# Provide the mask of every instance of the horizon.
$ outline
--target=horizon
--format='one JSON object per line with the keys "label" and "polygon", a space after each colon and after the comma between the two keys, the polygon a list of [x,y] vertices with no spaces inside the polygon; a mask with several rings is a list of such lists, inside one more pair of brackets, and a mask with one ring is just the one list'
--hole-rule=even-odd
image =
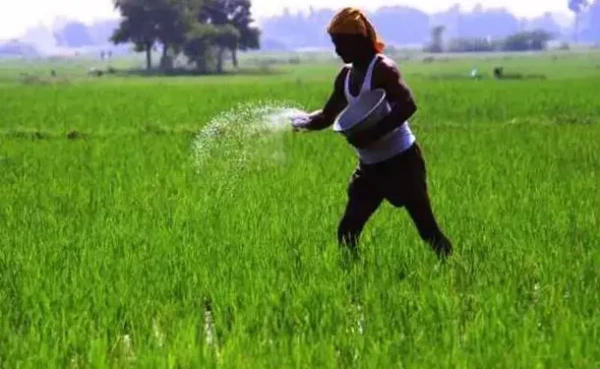
{"label": "horizon", "polygon": [[[0,40],[19,39],[30,29],[40,26],[52,28],[57,22],[74,21],[79,21],[86,24],[104,20],[118,19],[119,13],[113,9],[112,0],[86,0],[85,4],[79,0],[23,0],[15,4],[11,4],[11,13],[5,12],[0,12]],[[287,8],[294,13],[307,10],[311,7],[318,9],[338,9],[345,6],[356,6],[368,11],[373,11],[384,6],[407,6],[419,9],[429,14],[447,10],[458,2],[454,0],[359,0],[355,1],[333,0],[322,1],[310,0],[305,2],[301,7],[293,6],[294,0],[279,0],[275,6],[273,0],[254,0],[252,6],[254,17],[259,21],[264,18],[281,14]],[[489,0],[487,1],[463,1],[459,4],[464,11],[471,11],[478,2],[486,9],[495,8],[504,8],[519,17],[533,18],[548,13],[560,13],[566,17],[571,15],[565,0],[546,0],[544,10],[530,2],[526,2],[518,0]]]}

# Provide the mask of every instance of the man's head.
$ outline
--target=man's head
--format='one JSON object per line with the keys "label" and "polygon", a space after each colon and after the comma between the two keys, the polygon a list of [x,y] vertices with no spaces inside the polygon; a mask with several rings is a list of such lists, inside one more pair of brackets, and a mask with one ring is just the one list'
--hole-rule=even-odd
{"label": "man's head", "polygon": [[358,9],[349,7],[342,9],[339,13],[335,15],[330,24],[328,30],[336,49],[336,53],[342,58],[345,63],[353,63],[358,61],[362,61],[373,54],[382,52],[385,46],[378,36],[373,26],[362,11]]}

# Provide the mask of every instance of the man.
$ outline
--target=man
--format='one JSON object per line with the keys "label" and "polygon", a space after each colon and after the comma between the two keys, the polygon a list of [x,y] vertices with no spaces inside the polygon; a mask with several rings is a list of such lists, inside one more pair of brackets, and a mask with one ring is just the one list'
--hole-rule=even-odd
{"label": "man", "polygon": [[359,158],[358,166],[352,176],[348,190],[348,200],[345,211],[338,228],[338,242],[355,250],[361,233],[367,221],[385,199],[396,207],[406,207],[420,235],[442,259],[452,254],[452,245],[440,229],[432,212],[427,189],[425,163],[419,146],[409,126],[408,120],[417,110],[412,94],[393,61],[382,54],[384,45],[364,13],[354,8],[344,8],[333,18],[328,30],[337,53],[346,64],[340,71],[335,81],[333,92],[322,110],[310,114],[304,119],[291,121],[295,130],[321,130],[330,126],[343,109],[363,92],[378,88],[385,89],[388,102],[392,108],[391,113],[375,127],[346,138],[357,151]]}

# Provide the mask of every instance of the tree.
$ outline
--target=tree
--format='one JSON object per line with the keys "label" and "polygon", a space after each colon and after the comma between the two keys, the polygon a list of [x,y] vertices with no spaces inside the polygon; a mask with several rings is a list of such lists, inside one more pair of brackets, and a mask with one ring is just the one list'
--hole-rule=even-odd
{"label": "tree", "polygon": [[84,24],[80,22],[69,22],[59,31],[55,32],[55,37],[60,45],[63,45],[69,47],[75,47],[75,48],[88,46],[93,44],[92,38],[89,31],[88,27]]}
{"label": "tree", "polygon": [[191,63],[195,64],[196,69],[203,73],[208,71],[210,62],[214,59],[213,50],[214,52],[214,45],[219,35],[219,28],[209,23],[199,23],[193,25],[186,37],[186,41],[183,47],[183,52],[190,61]]}
{"label": "tree", "polygon": [[231,21],[232,25],[236,28],[239,33],[238,43],[231,48],[233,63],[236,68],[238,66],[237,57],[237,50],[241,50],[244,51],[252,49],[260,49],[260,37],[261,33],[259,29],[250,25],[254,22],[251,13],[251,5],[250,0],[236,0],[237,5],[232,13]]}
{"label": "tree", "polygon": [[520,32],[505,38],[502,49],[505,51],[527,51],[531,50],[538,51],[543,50],[546,48],[548,41],[552,40],[552,36],[550,33],[543,30],[536,30],[532,31]]}
{"label": "tree", "polygon": [[233,63],[237,68],[237,50],[259,49],[259,44],[260,32],[257,28],[250,26],[254,21],[251,14],[251,4],[250,0],[208,0],[197,16],[200,23],[209,23],[216,26],[218,35],[215,39],[217,50],[217,70],[222,72],[224,54],[227,49],[232,53]]}
{"label": "tree", "polygon": [[17,40],[12,40],[4,44],[0,43],[0,56],[9,56],[32,57],[37,57],[39,54],[37,49],[32,45],[27,44]]}
{"label": "tree", "polygon": [[568,6],[571,11],[575,14],[575,42],[579,41],[578,40],[579,26],[581,18],[582,13],[588,5],[589,5],[588,0],[569,0],[568,2]]}
{"label": "tree", "polygon": [[431,29],[431,43],[427,46],[426,50],[433,53],[441,53],[443,50],[443,35],[445,31],[445,26],[437,26]]}
{"label": "tree", "polygon": [[115,7],[120,10],[123,19],[112,37],[113,42],[120,43],[133,42],[137,52],[146,51],[147,69],[151,69],[151,51],[156,43],[160,43],[162,47],[161,66],[168,65],[167,58],[169,50],[174,50],[176,55],[182,47],[194,15],[205,1],[199,0],[115,0]]}
{"label": "tree", "polygon": [[225,52],[229,50],[233,56],[235,65],[237,66],[236,51],[259,47],[260,32],[251,25],[253,21],[250,10],[251,5],[250,0],[114,0],[116,8],[121,12],[123,19],[111,38],[114,43],[122,43],[133,42],[136,51],[146,53],[146,65],[149,70],[152,65],[151,52],[156,44],[162,46],[161,69],[169,69],[172,65],[172,58],[183,52],[197,69],[206,72],[214,60],[218,72],[222,72]]}
{"label": "tree", "polygon": [[586,10],[585,21],[581,30],[580,35],[582,41],[594,43],[596,45],[600,45],[600,0],[595,0]]}
{"label": "tree", "polygon": [[172,65],[172,59],[169,55],[169,51],[173,51],[175,55],[179,53],[186,39],[186,34],[190,28],[190,24],[192,20],[190,16],[190,8],[192,4],[188,1],[174,0],[165,0],[156,4],[154,20],[156,24],[155,32],[157,41],[162,45],[162,51],[160,63],[161,69],[171,69]]}
{"label": "tree", "polygon": [[[429,16],[424,12],[410,7],[400,6],[395,6],[391,7],[383,7],[373,14],[371,18],[374,24],[377,25],[377,30],[385,41],[391,44],[416,44],[420,43],[429,35],[430,31],[429,25],[430,21]],[[410,32],[398,32],[398,24],[406,25]],[[326,27],[316,24],[311,28],[321,31]],[[330,39],[324,40],[330,44]]]}
{"label": "tree", "polygon": [[481,37],[469,38],[463,37],[450,40],[448,47],[448,51],[453,52],[490,52],[494,51],[497,46],[496,43],[489,39]]}
{"label": "tree", "polygon": [[110,40],[116,44],[132,42],[134,45],[134,50],[138,52],[146,52],[146,67],[149,71],[152,66],[152,61],[151,52],[157,38],[156,20],[153,18],[156,14],[155,7],[161,0],[115,0],[114,4],[115,8],[119,10],[123,18],[118,28],[114,32]]}

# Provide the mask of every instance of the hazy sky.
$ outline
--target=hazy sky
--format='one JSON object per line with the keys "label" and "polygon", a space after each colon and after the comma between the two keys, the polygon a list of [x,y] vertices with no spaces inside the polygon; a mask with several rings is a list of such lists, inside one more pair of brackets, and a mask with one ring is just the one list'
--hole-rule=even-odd
{"label": "hazy sky", "polygon": [[[74,18],[86,22],[98,19],[113,18],[117,16],[112,7],[112,0],[20,0],[14,1],[0,0],[0,40],[19,36],[25,29],[38,23],[51,24],[54,19],[58,17]],[[479,1],[436,0],[296,0],[253,0],[253,10],[257,17],[279,13],[283,7],[296,8],[293,3],[302,3],[304,9],[308,6],[338,8],[345,6],[356,6],[368,9],[373,9],[380,6],[401,4],[414,6],[429,12],[448,9],[454,3],[460,2],[463,8],[470,9]],[[520,16],[533,16],[541,14],[547,11],[556,11],[567,12],[566,0],[479,0],[485,8],[503,6]]]}

